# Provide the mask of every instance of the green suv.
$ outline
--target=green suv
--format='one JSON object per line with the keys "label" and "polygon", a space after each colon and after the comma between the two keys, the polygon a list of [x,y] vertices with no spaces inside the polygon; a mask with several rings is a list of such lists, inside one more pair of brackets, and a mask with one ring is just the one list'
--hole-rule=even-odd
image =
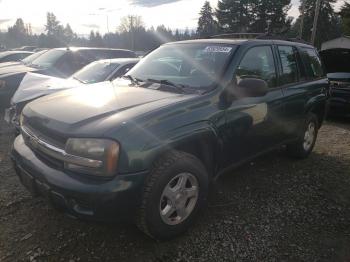
{"label": "green suv", "polygon": [[68,90],[38,99],[25,107],[21,116],[21,133],[14,142],[12,156],[19,179],[33,194],[46,196],[54,205],[77,217],[98,220],[108,220],[118,217],[131,216],[142,231],[155,238],[168,239],[183,233],[191,225],[206,202],[211,181],[231,168],[282,145],[286,145],[287,151],[292,157],[305,158],[310,154],[314,147],[318,131],[325,116],[329,85],[317,52],[312,46],[294,42],[274,40],[246,40],[213,39],[180,42],[165,44],[148,55],[122,78],[106,84]]}

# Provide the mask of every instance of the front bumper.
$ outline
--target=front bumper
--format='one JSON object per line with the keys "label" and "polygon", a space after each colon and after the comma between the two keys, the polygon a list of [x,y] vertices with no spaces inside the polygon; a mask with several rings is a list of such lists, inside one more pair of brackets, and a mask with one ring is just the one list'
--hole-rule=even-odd
{"label": "front bumper", "polygon": [[82,175],[72,174],[65,171],[52,168],[41,160],[35,154],[25,143],[21,135],[15,139],[12,151],[12,157],[17,175],[18,175],[22,184],[34,195],[39,195],[44,196],[55,206],[76,217],[103,221],[112,220],[119,217],[128,217],[134,214],[141,200],[142,191],[144,180],[148,172],[142,172],[134,174],[118,175],[111,180],[106,180],[88,177],[83,177]]}

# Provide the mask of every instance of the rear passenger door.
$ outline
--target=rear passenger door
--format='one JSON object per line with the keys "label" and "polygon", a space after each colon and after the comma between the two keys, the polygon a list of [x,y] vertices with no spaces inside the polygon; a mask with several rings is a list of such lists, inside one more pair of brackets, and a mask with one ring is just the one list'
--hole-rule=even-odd
{"label": "rear passenger door", "polygon": [[[295,138],[306,118],[306,113],[309,108],[315,101],[319,95],[324,96],[323,92],[327,85],[328,82],[325,78],[322,70],[322,66],[319,61],[319,68],[317,69],[314,67],[316,74],[311,73],[310,68],[311,66],[308,60],[309,56],[305,50],[301,47],[296,47],[285,45],[277,45],[276,48],[279,55],[280,63],[281,65],[279,74],[280,84],[282,85],[284,93],[285,117],[285,121],[284,132],[288,138]],[[309,49],[315,53],[317,55],[313,48]]]}

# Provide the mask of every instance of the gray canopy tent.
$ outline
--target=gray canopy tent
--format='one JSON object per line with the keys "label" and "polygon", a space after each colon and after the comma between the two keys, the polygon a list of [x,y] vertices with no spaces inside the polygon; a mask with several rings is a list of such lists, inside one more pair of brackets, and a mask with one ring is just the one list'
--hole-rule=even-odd
{"label": "gray canopy tent", "polygon": [[345,36],[338,38],[325,42],[322,44],[321,51],[323,51],[331,49],[350,49],[350,37],[346,36]]}

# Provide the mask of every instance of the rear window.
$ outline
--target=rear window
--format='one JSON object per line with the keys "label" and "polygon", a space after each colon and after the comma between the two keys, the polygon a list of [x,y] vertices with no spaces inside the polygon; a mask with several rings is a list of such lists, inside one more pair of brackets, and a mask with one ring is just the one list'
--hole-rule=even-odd
{"label": "rear window", "polygon": [[303,48],[303,50],[304,56],[303,54],[304,59],[305,69],[308,77],[314,79],[320,78],[326,75],[323,69],[321,60],[317,53],[314,49],[307,48]]}
{"label": "rear window", "polygon": [[42,67],[51,67],[68,52],[65,50],[53,49],[44,53],[33,61],[32,60],[32,65]]}

